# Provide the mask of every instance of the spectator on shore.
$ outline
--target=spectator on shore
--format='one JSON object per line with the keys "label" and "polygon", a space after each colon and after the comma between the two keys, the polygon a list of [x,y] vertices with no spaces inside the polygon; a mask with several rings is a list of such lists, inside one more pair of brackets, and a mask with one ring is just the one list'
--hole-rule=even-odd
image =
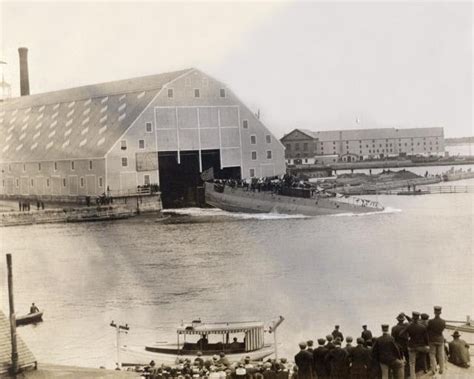
{"label": "spectator on shore", "polygon": [[299,345],[300,349],[299,353],[295,355],[295,363],[298,368],[298,379],[313,379],[313,356],[310,352],[306,350],[306,342],[300,342]]}
{"label": "spectator on shore", "polygon": [[[427,373],[430,366],[430,362],[429,351],[427,353],[423,352],[419,354],[419,358],[418,359],[420,364],[420,368],[422,369],[424,373]],[[421,313],[420,317],[421,319],[419,323],[427,328],[428,328],[429,315],[426,313]]]}
{"label": "spectator on shore", "polygon": [[461,334],[457,330],[452,334],[453,340],[449,344],[449,362],[460,367],[469,368],[470,366],[469,344],[464,340],[459,338]]}
{"label": "spectator on shore", "polygon": [[326,359],[327,353],[328,355],[329,349],[325,346],[326,340],[323,338],[318,338],[318,347],[313,350],[313,358],[315,370],[318,379],[329,379],[329,368]]}
{"label": "spectator on shore", "polygon": [[342,349],[340,342],[335,342],[335,348],[329,351],[326,357],[326,361],[327,361],[330,367],[330,379],[347,379],[349,376],[349,356],[346,350]]}
{"label": "spectator on shore", "polygon": [[313,348],[313,344],[314,344],[313,340],[308,340],[307,343],[307,350],[312,353],[314,349]]}
{"label": "spectator on shore", "polygon": [[232,351],[236,351],[240,350],[240,345],[236,337],[235,338],[234,336],[233,341],[230,345],[230,350]]}
{"label": "spectator on shore", "polygon": [[230,363],[224,352],[220,352],[219,357],[218,361],[217,359],[217,364],[220,365],[224,366],[226,368],[230,367]]}
{"label": "spectator on shore", "polygon": [[440,317],[442,310],[442,306],[434,306],[434,319],[429,320],[427,329],[430,349],[429,353],[430,361],[430,367],[434,375],[437,371],[437,365],[439,365],[439,372],[441,375],[444,371],[445,356],[444,353],[444,340],[443,333],[446,324],[444,320]]}
{"label": "spectator on shore", "polygon": [[340,327],[339,325],[335,325],[335,328],[332,333],[331,333],[334,338],[334,339],[339,338],[341,342],[344,340],[343,334],[339,331]]}
{"label": "spectator on shore", "polygon": [[198,366],[201,370],[204,365],[204,359],[202,357],[202,352],[200,351],[198,351],[196,355],[198,356],[194,359],[194,364]]}
{"label": "spectator on shore", "polygon": [[367,325],[364,325],[362,326],[363,330],[361,334],[361,339],[362,337],[364,341],[371,340],[373,339],[372,333],[371,331],[367,329]]}
{"label": "spectator on shore", "polygon": [[346,350],[350,357],[351,352],[354,347],[352,344],[353,340],[354,339],[350,336],[347,336],[346,339],[346,347],[345,345],[344,350]]}
{"label": "spectator on shore", "polygon": [[356,340],[357,345],[353,348],[350,354],[349,358],[351,362],[350,377],[352,379],[368,379],[368,369],[370,362],[370,358],[369,351],[364,345],[364,339],[361,337]]}
{"label": "spectator on shore", "polygon": [[381,325],[383,336],[376,338],[372,351],[372,355],[375,360],[379,362],[382,373],[382,379],[389,379],[389,371],[391,370],[395,379],[403,379],[404,377],[402,356],[394,339],[389,333],[389,325],[385,324]]}
{"label": "spectator on shore", "polygon": [[327,341],[326,346],[329,350],[332,350],[335,346],[333,342],[333,338],[334,339],[332,335],[327,335],[326,338]]}
{"label": "spectator on shore", "polygon": [[427,328],[420,323],[420,313],[415,311],[412,314],[412,321],[401,334],[404,335],[405,333],[408,337],[408,346],[410,374],[410,378],[416,378],[416,359],[419,353],[425,353],[429,350]]}

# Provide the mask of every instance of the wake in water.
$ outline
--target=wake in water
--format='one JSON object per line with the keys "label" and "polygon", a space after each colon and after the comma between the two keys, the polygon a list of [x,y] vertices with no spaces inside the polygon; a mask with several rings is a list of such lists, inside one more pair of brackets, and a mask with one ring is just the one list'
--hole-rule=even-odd
{"label": "wake in water", "polygon": [[363,213],[347,213],[333,214],[328,216],[337,217],[345,217],[350,216],[361,217],[385,214],[398,213],[403,211],[400,209],[389,207],[387,207],[382,211]]}
{"label": "wake in water", "polygon": [[250,213],[230,212],[215,208],[183,208],[179,209],[169,209],[163,210],[164,214],[172,215],[189,216],[209,218],[231,218],[248,220],[269,220],[292,219],[299,219],[310,218],[310,216],[300,215],[291,215],[275,213]]}

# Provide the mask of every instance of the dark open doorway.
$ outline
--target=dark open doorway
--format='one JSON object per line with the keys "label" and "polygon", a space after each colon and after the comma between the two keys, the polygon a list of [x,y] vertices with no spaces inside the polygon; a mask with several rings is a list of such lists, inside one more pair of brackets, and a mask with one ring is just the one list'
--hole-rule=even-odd
{"label": "dark open doorway", "polygon": [[[203,183],[200,176],[199,165],[199,151],[184,151],[180,152],[180,164],[178,164],[178,155],[176,151],[171,151],[167,152],[158,152],[160,188],[162,195],[163,208],[171,208],[193,206],[200,206],[204,205],[204,200],[201,188]],[[231,167],[220,170],[220,157],[219,150],[205,150],[201,152],[203,172],[213,166],[215,178],[240,178],[240,167]]]}

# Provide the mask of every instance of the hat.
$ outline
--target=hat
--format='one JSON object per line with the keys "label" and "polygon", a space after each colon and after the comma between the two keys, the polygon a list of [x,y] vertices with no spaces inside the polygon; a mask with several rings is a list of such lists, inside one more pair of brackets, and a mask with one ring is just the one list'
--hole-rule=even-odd
{"label": "hat", "polygon": [[399,321],[404,321],[405,319],[405,314],[403,313],[401,313],[395,318]]}
{"label": "hat", "polygon": [[338,329],[340,326],[339,325],[335,325],[335,329]]}
{"label": "hat", "polygon": [[442,307],[440,306],[434,306],[434,311],[437,312],[441,312],[442,311]]}
{"label": "hat", "polygon": [[367,328],[367,325],[362,325],[363,328]]}
{"label": "hat", "polygon": [[452,335],[454,337],[459,337],[460,335],[459,331],[457,330],[456,329]]}
{"label": "hat", "polygon": [[326,340],[328,341],[332,341],[333,340],[333,336],[330,334],[326,336]]}
{"label": "hat", "polygon": [[313,340],[308,340],[307,343],[308,346],[313,346],[313,342],[314,344]]}
{"label": "hat", "polygon": [[364,339],[360,337],[359,336],[356,340],[357,344],[363,344],[364,343]]}
{"label": "hat", "polygon": [[420,313],[416,311],[413,311],[412,314],[413,317],[417,317],[417,319],[420,315]]}
{"label": "hat", "polygon": [[219,356],[217,355],[213,355],[212,359],[214,360],[218,360],[219,358]]}
{"label": "hat", "polygon": [[421,319],[423,320],[427,320],[429,319],[429,315],[425,313],[422,313],[421,315]]}
{"label": "hat", "polygon": [[346,338],[346,342],[350,343],[351,341],[352,343],[353,339],[351,336],[347,336]]}
{"label": "hat", "polygon": [[201,351],[197,351],[196,355],[198,356],[202,356],[202,352]]}
{"label": "hat", "polygon": [[225,353],[223,352],[221,352],[219,353],[220,357],[225,357]]}
{"label": "hat", "polygon": [[317,340],[319,345],[324,345],[326,341],[324,338],[320,338]]}
{"label": "hat", "polygon": [[389,325],[387,324],[383,324],[381,325],[382,331],[387,332],[389,329]]}
{"label": "hat", "polygon": [[299,347],[302,349],[306,348],[307,344],[306,346],[306,342],[302,341],[304,342],[300,342],[299,345]]}

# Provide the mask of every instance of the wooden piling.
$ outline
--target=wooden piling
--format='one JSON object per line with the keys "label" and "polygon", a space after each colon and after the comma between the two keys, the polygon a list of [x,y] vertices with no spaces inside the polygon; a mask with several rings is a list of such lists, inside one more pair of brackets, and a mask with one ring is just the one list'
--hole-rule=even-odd
{"label": "wooden piling", "polygon": [[11,356],[12,362],[11,373],[15,378],[18,371],[18,353],[17,349],[16,326],[16,318],[14,306],[13,283],[12,258],[10,253],[5,256],[7,261],[8,279],[8,293],[9,299],[10,319],[11,341],[12,351]]}

